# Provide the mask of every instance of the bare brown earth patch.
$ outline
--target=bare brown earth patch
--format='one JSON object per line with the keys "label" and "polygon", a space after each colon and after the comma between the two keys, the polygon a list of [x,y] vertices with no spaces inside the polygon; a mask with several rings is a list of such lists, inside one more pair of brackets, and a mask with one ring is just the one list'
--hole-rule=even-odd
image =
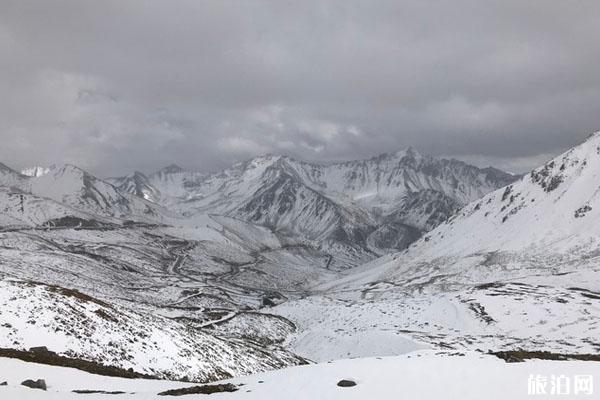
{"label": "bare brown earth patch", "polygon": [[163,396],[180,396],[192,394],[208,394],[228,392],[234,392],[239,390],[237,386],[230,383],[225,384],[207,385],[189,387],[185,388],[163,391],[165,392],[158,393],[158,395]]}
{"label": "bare brown earth patch", "polygon": [[31,351],[4,348],[0,348],[0,357],[19,359],[23,361],[55,366],[68,367],[99,375],[135,379],[158,379],[158,377],[136,372],[131,369],[127,370],[113,366],[107,366],[96,362],[62,356],[50,351],[45,352],[37,351]]}
{"label": "bare brown earth patch", "polygon": [[511,351],[507,351],[491,352],[489,353],[510,363],[519,362],[524,362],[525,360],[536,359],[544,360],[565,361],[577,360],[582,361],[600,361],[600,354],[566,354],[543,351],[536,351],[515,350]]}

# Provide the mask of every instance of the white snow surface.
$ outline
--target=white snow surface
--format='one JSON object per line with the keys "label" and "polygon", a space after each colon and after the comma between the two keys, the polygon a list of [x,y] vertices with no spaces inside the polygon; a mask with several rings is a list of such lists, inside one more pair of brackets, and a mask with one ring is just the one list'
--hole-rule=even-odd
{"label": "white snow surface", "polygon": [[[236,392],[211,394],[210,399],[278,400],[311,399],[345,400],[350,399],[386,399],[395,400],[399,398],[427,400],[481,400],[531,399],[528,385],[530,377],[539,375],[547,379],[546,390],[549,396],[539,398],[594,398],[581,393],[574,397],[575,389],[573,383],[575,376],[591,376],[596,385],[593,389],[593,395],[597,393],[597,383],[600,378],[600,363],[575,361],[530,361],[522,363],[507,363],[494,357],[471,352],[460,355],[429,351],[422,351],[395,357],[350,359],[290,368],[225,381],[239,386]],[[0,380],[8,380],[8,386],[0,387],[1,398],[20,400],[45,399],[112,399],[165,399],[157,394],[162,391],[192,386],[184,383],[102,377],[71,369],[27,363],[19,360],[0,358]],[[571,396],[550,396],[552,376],[568,378],[571,382],[569,391]],[[21,380],[44,378],[48,386],[47,392],[20,386]],[[118,395],[94,394],[81,395],[70,392],[82,389],[127,392]],[[348,388],[337,387],[337,382],[343,379],[354,381],[358,385]],[[204,395],[188,395],[181,398],[204,398]]]}
{"label": "white snow surface", "polygon": [[277,368],[298,363],[296,356],[279,349],[272,348],[267,355],[262,346],[234,339],[228,339],[189,327],[179,322],[166,318],[138,312],[104,302],[74,291],[54,286],[5,279],[0,281],[0,347],[26,350],[32,347],[43,346],[59,354],[128,369],[162,378],[183,379],[198,382],[214,380]]}
{"label": "white snow surface", "polygon": [[[290,369],[234,380],[246,383],[236,394],[212,395],[216,398],[397,398],[399,392],[409,398],[527,398],[528,373],[575,373],[587,369],[597,374],[595,363],[541,362],[510,364],[473,351],[526,349],[573,353],[600,352],[600,287],[599,216],[600,133],[517,181],[474,201],[404,251],[366,262],[375,255],[330,238],[361,236],[394,212],[395,203],[410,204],[416,191],[425,195],[412,210],[420,211],[401,219],[422,226],[433,223],[427,206],[470,202],[492,189],[494,171],[478,170],[453,161],[435,162],[411,150],[364,161],[317,166],[277,156],[260,157],[213,175],[195,174],[173,166],[138,181],[119,181],[127,191],[137,189],[150,202],[68,165],[37,178],[27,178],[9,169],[0,169],[5,188],[0,191],[0,222],[8,231],[0,233],[0,274],[17,279],[0,281],[1,317],[11,319],[10,327],[0,325],[1,346],[25,348],[41,345],[165,377],[208,376],[218,368],[236,376],[297,363],[290,352],[317,362],[356,357],[397,356],[389,358],[363,358]],[[142,220],[167,222],[169,226],[121,227],[104,230],[12,230],[16,226],[37,226],[46,219],[69,215],[84,218],[95,215],[102,221],[113,222],[133,216]],[[102,310],[116,314],[128,332],[95,314],[97,303],[82,303],[32,284],[28,280],[74,288],[110,304]],[[79,338],[64,337],[62,316],[81,322],[72,327]],[[157,334],[157,344],[136,341],[130,331]],[[102,351],[113,336],[126,357]],[[334,384],[341,378],[357,379],[358,387],[340,390]],[[155,395],[139,385],[133,398],[151,398]],[[12,384],[3,390],[32,395]],[[91,332],[79,318],[101,328]],[[266,354],[259,351],[268,345],[279,352]],[[191,353],[199,346],[204,350],[200,358]],[[42,299],[38,304],[28,304],[28,297]],[[41,312],[39,325],[29,323]],[[157,202],[176,211],[168,214]],[[436,178],[427,172],[435,164]]]}
{"label": "white snow surface", "polygon": [[34,167],[25,168],[21,170],[21,174],[26,176],[33,177],[39,177],[44,175],[50,172],[50,168],[46,167],[36,166],[32,166]]}

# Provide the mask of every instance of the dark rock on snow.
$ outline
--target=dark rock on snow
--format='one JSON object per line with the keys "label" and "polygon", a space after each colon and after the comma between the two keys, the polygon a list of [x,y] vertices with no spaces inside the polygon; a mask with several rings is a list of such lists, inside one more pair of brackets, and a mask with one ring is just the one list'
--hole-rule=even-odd
{"label": "dark rock on snow", "polygon": [[170,390],[159,393],[157,395],[164,396],[180,396],[192,394],[209,394],[227,392],[234,392],[238,390],[238,386],[229,383],[227,384],[205,385],[200,386],[196,386],[178,389]]}
{"label": "dark rock on snow", "polygon": [[39,379],[35,381],[31,380],[26,380],[21,383],[21,385],[34,389],[40,389],[45,391],[47,388],[45,381],[46,380],[40,379]]}
{"label": "dark rock on snow", "polygon": [[351,380],[340,380],[337,384],[337,386],[346,388],[349,387],[353,387],[357,385],[356,382],[355,382]]}

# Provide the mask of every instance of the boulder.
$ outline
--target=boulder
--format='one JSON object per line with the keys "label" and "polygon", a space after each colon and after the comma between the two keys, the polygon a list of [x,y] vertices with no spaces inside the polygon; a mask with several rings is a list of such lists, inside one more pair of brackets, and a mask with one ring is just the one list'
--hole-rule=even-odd
{"label": "boulder", "polygon": [[338,387],[342,387],[346,388],[349,387],[353,387],[357,385],[355,381],[345,379],[344,380],[340,380],[337,384]]}
{"label": "boulder", "polygon": [[26,380],[21,383],[21,385],[34,389],[40,389],[45,391],[47,388],[45,380],[41,379],[39,379],[35,381],[31,380]]}

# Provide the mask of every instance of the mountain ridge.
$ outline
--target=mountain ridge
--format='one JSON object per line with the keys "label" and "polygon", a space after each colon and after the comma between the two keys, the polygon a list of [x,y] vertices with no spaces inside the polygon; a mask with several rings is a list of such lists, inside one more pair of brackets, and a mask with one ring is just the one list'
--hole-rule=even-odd
{"label": "mountain ridge", "polygon": [[[226,169],[209,174],[185,170],[178,166],[171,165],[147,176],[143,183],[145,190],[139,190],[140,182],[132,175],[111,180],[117,187],[136,195],[151,192],[155,201],[167,207],[174,207],[187,216],[208,211],[247,219],[252,222],[305,235],[311,239],[340,241],[348,245],[347,237],[365,251],[388,252],[387,246],[394,243],[403,247],[419,235],[414,233],[430,230],[468,202],[517,178],[512,175],[490,167],[481,169],[457,160],[438,159],[421,154],[412,148],[391,153],[386,153],[362,160],[315,163],[300,160],[284,155],[267,154],[237,163]],[[305,204],[292,204],[296,195],[314,199],[308,202],[323,210],[313,209],[313,218],[306,218]],[[404,233],[404,238],[397,241],[389,240],[389,234],[382,231]],[[316,219],[321,219],[330,228],[319,227]]]}

